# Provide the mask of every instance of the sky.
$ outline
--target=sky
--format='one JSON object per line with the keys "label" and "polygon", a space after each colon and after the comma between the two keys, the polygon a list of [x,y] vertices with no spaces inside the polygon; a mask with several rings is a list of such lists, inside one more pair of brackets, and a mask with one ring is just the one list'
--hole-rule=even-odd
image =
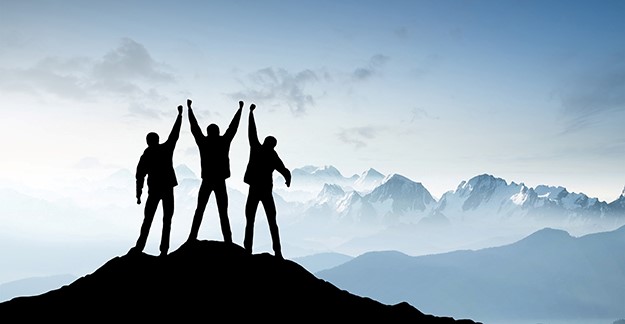
{"label": "sky", "polygon": [[[559,186],[610,202],[618,198],[625,186],[625,36],[625,1],[151,1],[0,1],[0,183],[4,186],[51,188],[128,169],[134,172],[148,132],[154,131],[165,139],[176,117],[176,107],[191,98],[202,129],[214,122],[224,131],[242,99],[245,103],[244,114],[231,150],[232,185],[241,182],[248,156],[247,117],[249,104],[255,103],[259,136],[273,135],[279,140],[276,149],[289,169],[310,165],[334,165],[347,177],[373,168],[385,174],[398,173],[423,184],[436,198],[478,174],[486,173],[529,186],[542,184]],[[175,164],[186,164],[199,174],[199,155],[191,136],[185,107],[182,130],[174,158]]]}

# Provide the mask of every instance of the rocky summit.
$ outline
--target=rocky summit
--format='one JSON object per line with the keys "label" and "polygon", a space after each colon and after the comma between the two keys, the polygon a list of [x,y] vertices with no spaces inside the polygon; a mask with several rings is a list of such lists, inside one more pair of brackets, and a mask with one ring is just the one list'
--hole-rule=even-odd
{"label": "rocky summit", "polygon": [[239,245],[215,241],[197,241],[183,246],[163,258],[142,253],[114,257],[92,273],[78,279],[70,284],[40,295],[14,298],[0,304],[0,314],[15,321],[25,322],[37,320],[72,322],[174,320],[178,322],[197,321],[211,322],[215,320],[233,322],[249,321],[296,322],[379,321],[389,323],[477,323],[471,320],[425,314],[406,302],[390,305],[384,304],[370,298],[358,296],[338,288],[325,280],[319,279],[295,262],[278,258],[268,253],[249,254]]}

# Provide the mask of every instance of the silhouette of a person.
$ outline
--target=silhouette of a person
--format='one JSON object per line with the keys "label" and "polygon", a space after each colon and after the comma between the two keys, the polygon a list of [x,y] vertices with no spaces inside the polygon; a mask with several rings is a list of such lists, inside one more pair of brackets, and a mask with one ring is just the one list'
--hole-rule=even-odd
{"label": "silhouette of a person", "polygon": [[147,147],[140,158],[136,172],[136,192],[137,204],[141,204],[141,196],[144,183],[144,179],[147,175],[148,197],[145,204],[144,215],[144,219],[141,227],[140,234],[135,246],[129,251],[132,253],[141,253],[145,247],[152,222],[159,202],[162,202],[163,218],[162,233],[160,247],[160,256],[164,256],[168,253],[172,218],[174,211],[174,187],[178,185],[173,165],[173,154],[180,132],[182,120],[182,112],[183,108],[181,104],[178,108],[178,115],[167,140],[163,143],[159,143],[159,137],[157,133],[151,132],[146,136]]}
{"label": "silhouette of a person", "polygon": [[228,198],[225,180],[231,176],[229,154],[231,143],[237,131],[242,112],[243,102],[239,100],[239,107],[224,134],[220,135],[219,127],[215,124],[211,124],[207,126],[207,132],[206,136],[203,135],[195,116],[191,107],[192,101],[188,98],[187,103],[191,132],[200,151],[202,181],[198,195],[197,206],[195,211],[191,229],[187,242],[191,242],[196,241],[205,209],[211,194],[214,190],[218,210],[223,237],[225,242],[232,243],[232,237],[228,214]]}
{"label": "silhouette of a person", "polygon": [[275,170],[282,174],[285,179],[286,186],[290,188],[291,178],[291,174],[282,161],[274,149],[278,141],[272,136],[267,136],[262,144],[259,141],[254,116],[255,104],[251,104],[250,109],[248,131],[250,150],[249,160],[244,177],[244,182],[250,186],[245,208],[246,220],[244,243],[244,247],[247,252],[251,254],[252,250],[255,218],[257,209],[260,202],[262,202],[268,222],[272,241],[272,246],[276,257],[283,258],[282,253],[276,216],[277,216],[276,208],[272,193],[273,187],[273,171]]}

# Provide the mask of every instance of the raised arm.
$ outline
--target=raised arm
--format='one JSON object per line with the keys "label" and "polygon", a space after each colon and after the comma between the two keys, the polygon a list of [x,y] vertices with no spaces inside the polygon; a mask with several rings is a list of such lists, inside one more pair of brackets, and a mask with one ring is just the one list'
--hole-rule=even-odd
{"label": "raised arm", "polygon": [[191,107],[192,101],[191,99],[187,99],[188,115],[190,126],[191,132],[195,139],[197,144],[199,139],[203,137],[203,135],[196,118]]}
{"label": "raised arm", "polygon": [[181,129],[182,117],[182,112],[183,108],[181,104],[178,107],[178,115],[175,122],[173,127],[167,140],[166,143],[171,145],[176,143],[179,137],[180,129]]}
{"label": "raised arm", "polygon": [[260,143],[258,139],[257,131],[253,112],[256,107],[256,105],[251,103],[250,110],[248,128],[248,136],[249,142],[251,147],[260,146]]}
{"label": "raised arm", "polygon": [[243,105],[244,105],[243,101],[239,101],[239,107],[232,120],[229,126],[224,134],[224,137],[230,141],[233,139],[237,131],[239,125],[242,112]]}

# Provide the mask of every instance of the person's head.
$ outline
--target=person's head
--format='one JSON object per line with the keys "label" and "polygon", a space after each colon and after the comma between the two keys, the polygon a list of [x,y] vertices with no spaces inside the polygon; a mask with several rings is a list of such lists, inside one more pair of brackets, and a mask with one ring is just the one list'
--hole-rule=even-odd
{"label": "person's head", "polygon": [[263,147],[271,149],[275,148],[276,144],[277,146],[277,141],[275,137],[271,136],[267,136],[264,140],[263,145],[262,143]]}
{"label": "person's head", "polygon": [[146,137],[146,141],[149,147],[152,146],[158,145],[159,143],[159,138],[158,134],[154,132],[149,132]]}
{"label": "person's head", "polygon": [[218,125],[215,124],[211,124],[207,126],[207,137],[215,137],[219,136],[220,131]]}

